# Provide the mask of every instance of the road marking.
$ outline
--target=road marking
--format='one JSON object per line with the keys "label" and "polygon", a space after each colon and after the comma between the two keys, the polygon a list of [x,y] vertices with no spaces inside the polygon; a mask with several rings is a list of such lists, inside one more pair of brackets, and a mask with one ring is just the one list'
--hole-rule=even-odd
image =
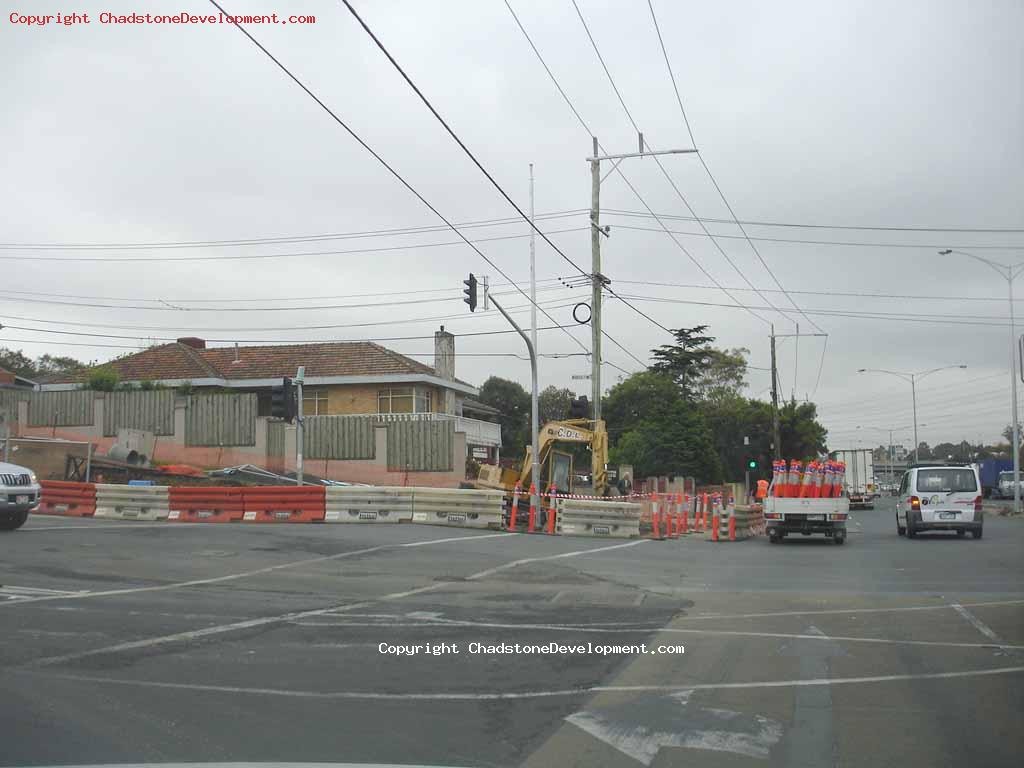
{"label": "road marking", "polygon": [[[474,540],[506,534],[485,534],[442,539],[431,539],[403,544],[389,544],[279,564],[249,571],[202,579],[160,585],[109,590],[78,592],[67,594],[34,597],[19,601],[19,604],[54,600],[73,599],[82,599],[164,591],[221,583],[291,568],[373,553],[384,550],[412,546],[424,546],[461,540]],[[167,527],[162,524],[152,527]]]}
{"label": "road marking", "polygon": [[2,585],[0,588],[0,598],[9,601],[30,601],[42,596],[53,596],[64,597],[76,594],[75,592],[29,587],[10,585]]}
{"label": "road marking", "polygon": [[[130,650],[144,649],[173,642],[190,641],[220,634],[278,623],[292,622],[301,619],[369,607],[379,602],[401,599],[451,586],[457,582],[444,581],[404,591],[391,593],[356,603],[336,605],[323,608],[259,618],[150,638],[59,656],[43,658],[29,662],[28,666],[49,666],[93,656]],[[470,575],[466,580],[470,580],[505,568],[528,563],[617,549],[624,545],[618,545],[536,558],[529,558]],[[368,549],[317,558],[298,563],[273,566],[260,572],[311,562],[326,560],[390,548],[383,546]],[[161,588],[140,588],[136,590],[117,590],[112,593],[117,594],[126,592],[149,591]],[[201,583],[226,580],[234,576],[202,581]],[[104,593],[88,593],[83,597],[96,596]],[[174,588],[174,584],[163,588]],[[50,598],[29,598],[41,600]],[[473,539],[478,536],[463,537]],[[644,539],[633,543],[642,543]]]}
{"label": "road marking", "polygon": [[703,629],[691,629],[671,627],[652,627],[614,628],[584,625],[509,623],[487,622],[447,619],[433,619],[420,622],[370,623],[349,623],[317,624],[321,626],[346,626],[417,627],[456,626],[497,629],[579,632],[614,634],[624,634],[654,631],[675,634],[686,634],[716,636],[729,636],[799,640],[857,642],[862,643],[979,649],[996,647],[1006,650],[1024,650],[1024,645],[1017,645],[939,641],[907,640],[868,637],[826,636],[819,632],[802,634]]}
{"label": "road marking", "polygon": [[952,602],[951,606],[955,610],[970,623],[980,632],[991,640],[1003,647],[1001,638],[988,626],[961,604]]}
{"label": "road marking", "polygon": [[574,551],[553,555],[522,559],[510,562],[466,577],[466,581],[482,579],[500,572],[526,564],[568,558],[640,545],[646,543],[647,539],[638,540],[616,545]]}
{"label": "road marking", "polygon": [[[769,612],[738,614],[707,614],[680,616],[675,620],[695,620],[765,618],[793,616],[899,612],[906,612],[940,610],[945,610],[949,608],[949,604],[944,603],[935,605],[874,608],[828,609],[814,609],[799,611],[791,611]],[[1024,599],[1013,599],[1013,600],[967,603],[960,604],[965,607],[981,607],[1019,605],[1024,604]]]}
{"label": "road marking", "polygon": [[79,525],[58,525],[22,528],[19,533],[31,532],[76,530],[77,531],[90,531],[107,529],[136,530],[146,528],[163,528],[167,529],[193,527],[202,523],[177,523],[170,525],[162,523],[148,523],[125,521],[120,523],[110,524],[100,524],[86,523]]}
{"label": "road marking", "polygon": [[[966,678],[1017,674],[1024,673],[1024,666],[1016,666],[963,671],[836,678],[759,681],[724,683],[660,685],[629,685],[623,686],[605,685],[583,686],[577,688],[534,691],[483,693],[475,692],[411,692],[389,693],[374,691],[303,691],[282,689],[242,687],[109,678],[77,675],[45,675],[49,678],[78,682],[203,692],[258,695],[331,700],[391,700],[452,701],[486,701],[585,696],[597,693],[663,692],[678,693],[707,690],[711,691],[786,688],[797,688],[807,686],[830,686]],[[15,673],[39,674],[22,670],[10,670]]]}

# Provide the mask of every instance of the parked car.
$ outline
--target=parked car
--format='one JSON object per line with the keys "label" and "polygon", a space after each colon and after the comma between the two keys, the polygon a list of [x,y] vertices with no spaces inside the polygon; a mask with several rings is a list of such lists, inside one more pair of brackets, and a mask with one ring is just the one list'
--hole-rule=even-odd
{"label": "parked car", "polygon": [[[1004,471],[999,473],[998,478],[998,483],[991,490],[991,498],[996,499],[1013,499],[1015,495],[1014,490],[1014,475],[1013,471]],[[1024,488],[1022,488],[1022,495],[1024,495]]]}
{"label": "parked car", "polygon": [[898,493],[896,516],[897,533],[912,538],[922,531],[941,530],[955,531],[958,537],[963,537],[969,530],[975,539],[981,539],[983,531],[982,488],[976,464],[960,466],[923,466],[910,468],[903,476]]}
{"label": "parked car", "polygon": [[13,530],[22,526],[26,521],[30,512],[39,504],[41,490],[36,474],[30,469],[18,465],[0,462],[0,530]]}

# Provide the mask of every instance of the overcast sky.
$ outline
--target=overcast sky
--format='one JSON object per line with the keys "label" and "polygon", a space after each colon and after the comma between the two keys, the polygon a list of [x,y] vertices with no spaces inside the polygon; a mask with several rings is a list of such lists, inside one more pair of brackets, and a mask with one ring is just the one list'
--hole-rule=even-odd
{"label": "overcast sky", "polygon": [[[236,29],[228,25],[101,25],[99,12],[210,13],[214,6],[199,1],[53,4],[32,0],[5,8],[0,24],[0,62],[5,73],[0,128],[2,243],[113,244],[249,239],[436,226],[440,221]],[[1024,230],[1024,4],[1016,0],[969,2],[656,2],[654,6],[699,151],[741,220],[794,224]],[[1024,261],[1024,233],[905,231],[746,226],[762,258],[807,317],[799,316],[735,225],[707,223],[735,270],[695,221],[664,219],[678,246],[652,217],[609,214],[602,269],[618,292],[667,327],[708,325],[719,346],[751,349],[750,394],[767,397],[770,321],[779,333],[824,331],[830,334],[819,381],[823,338],[779,339],[781,390],[819,402],[832,447],[867,445],[910,441],[910,386],[886,374],[856,374],[863,366],[911,372],[964,363],[969,369],[935,372],[917,389],[921,440],[992,440],[1010,420],[1006,280],[967,256],[936,254],[944,246],[1015,264]],[[101,361],[164,338],[192,335],[229,342],[419,337],[382,343],[430,363],[433,332],[441,322],[457,334],[506,329],[496,312],[469,314],[461,301],[461,282],[469,271],[506,281],[466,245],[408,246],[458,240],[450,230],[410,234],[240,246],[149,249],[4,249],[0,345]],[[590,138],[559,95],[502,0],[424,3],[359,0],[353,4],[454,129],[521,207],[528,209],[528,164],[535,165],[537,213],[570,212],[539,223],[570,259],[589,272]],[[261,42],[446,216],[457,223],[504,219],[516,215],[428,112],[340,2],[225,0],[229,13],[315,14],[317,23],[250,27]],[[576,0],[627,106],[654,149],[691,147],[645,0]],[[609,153],[635,152],[638,139],[599,63],[571,1],[509,0],[566,93]],[[645,203],[614,173],[602,185],[603,209],[686,217],[691,214],[653,160],[627,159],[621,167]],[[482,353],[524,353],[514,335],[458,338],[457,375],[479,385],[491,373],[529,382],[527,361]],[[541,382],[586,391],[588,328],[540,333],[541,352],[579,355],[541,361]],[[517,283],[527,286],[529,249],[525,223],[466,228],[483,252]],[[537,242],[538,299],[559,323],[571,323],[571,305],[588,292],[553,281],[579,273],[546,244]],[[730,217],[695,155],[662,158],[671,180],[700,217]],[[604,308],[607,332],[642,361],[668,335],[612,298]],[[92,25],[31,27],[11,23],[7,14],[89,13]],[[629,372],[641,366],[608,342],[605,360]],[[279,311],[288,306],[414,302],[389,306]],[[278,258],[175,261],[154,259],[269,255]],[[504,286],[504,304],[523,308],[528,301]],[[639,284],[713,285],[694,260],[727,289]],[[610,386],[623,373],[607,364],[603,375]],[[776,240],[836,241],[863,245],[803,244]],[[650,296],[705,304],[652,302]]]}

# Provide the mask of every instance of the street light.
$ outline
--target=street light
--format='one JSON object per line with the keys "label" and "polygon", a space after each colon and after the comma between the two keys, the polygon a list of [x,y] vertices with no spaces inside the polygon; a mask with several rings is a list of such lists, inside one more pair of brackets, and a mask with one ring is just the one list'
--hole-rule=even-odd
{"label": "street light", "polygon": [[1021,511],[1019,452],[1020,448],[1020,431],[1017,406],[1017,385],[1015,368],[1016,364],[1013,296],[1013,281],[1024,269],[1024,263],[1011,266],[966,252],[954,249],[945,249],[937,252],[941,255],[949,255],[954,253],[966,256],[989,266],[1007,281],[1009,304],[1010,375],[1011,387],[1011,403],[1014,485],[1014,512],[1019,515]]}
{"label": "street light", "polygon": [[911,373],[877,369],[862,368],[858,369],[858,373],[870,372],[887,374],[896,376],[911,384],[912,392],[913,422],[914,432],[914,464],[918,462],[919,452],[918,428],[916,406],[916,381],[936,372],[952,369],[967,369],[967,364],[945,366],[924,371]]}

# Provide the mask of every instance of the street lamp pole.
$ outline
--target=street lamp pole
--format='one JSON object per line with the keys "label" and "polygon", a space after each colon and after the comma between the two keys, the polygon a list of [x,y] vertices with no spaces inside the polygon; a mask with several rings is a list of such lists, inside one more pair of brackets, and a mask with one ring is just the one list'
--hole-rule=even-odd
{"label": "street lamp pole", "polygon": [[1014,279],[1024,268],[1024,264],[1008,265],[993,261],[967,252],[954,249],[938,250],[939,255],[959,254],[976,260],[990,267],[1006,280],[1008,285],[1009,311],[1009,357],[1011,392],[1012,442],[1012,452],[1014,479],[1014,513],[1019,515],[1021,511],[1020,470],[1020,429],[1017,404],[1017,380],[1016,365],[1013,284]]}
{"label": "street lamp pole", "polygon": [[940,371],[952,369],[966,369],[967,365],[962,364],[941,367],[921,372],[915,372],[911,373],[877,369],[861,368],[856,372],[861,373],[867,372],[876,373],[883,373],[896,376],[911,384],[912,394],[914,444],[914,464],[919,461],[919,446],[916,401],[916,380]]}

